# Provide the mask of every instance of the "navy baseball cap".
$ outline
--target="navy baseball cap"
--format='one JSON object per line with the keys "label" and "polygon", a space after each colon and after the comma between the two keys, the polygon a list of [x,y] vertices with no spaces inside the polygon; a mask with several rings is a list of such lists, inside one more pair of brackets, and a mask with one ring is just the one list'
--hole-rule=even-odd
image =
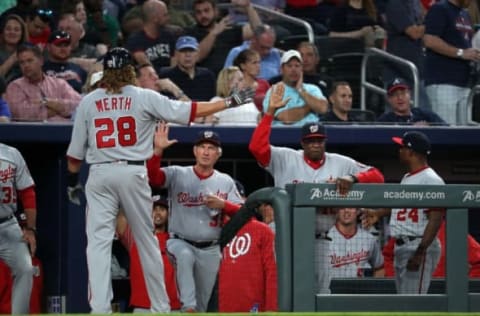
{"label": "navy baseball cap", "polygon": [[48,43],[56,45],[64,44],[68,44],[68,46],[71,42],[71,38],[70,34],[64,31],[60,30],[56,30],[52,32],[48,38]]}
{"label": "navy baseball cap", "polygon": [[182,36],[180,37],[179,37],[176,43],[176,50],[180,50],[188,48],[189,49],[198,50],[199,46],[197,39],[191,36]]}
{"label": "navy baseball cap", "polygon": [[312,123],[308,123],[304,124],[301,131],[302,135],[302,140],[304,140],[310,138],[320,138],[324,139],[328,136],[326,136],[325,128],[321,123],[315,122],[310,122]]}
{"label": "navy baseball cap", "polygon": [[168,209],[168,201],[166,197],[161,195],[153,195],[152,198],[154,207],[158,205],[163,206]]}
{"label": "navy baseball cap", "polygon": [[418,153],[425,155],[429,155],[431,151],[431,144],[428,138],[424,133],[416,131],[406,132],[402,137],[393,137],[392,140],[400,146],[409,148]]}
{"label": "navy baseball cap", "polygon": [[133,65],[133,59],[131,53],[127,49],[120,47],[115,47],[110,50],[104,55],[103,59],[103,63],[104,69],[120,69],[128,65]]}
{"label": "navy baseball cap", "polygon": [[210,143],[218,147],[222,146],[221,145],[220,137],[219,137],[218,133],[215,132],[211,130],[204,130],[206,131],[201,131],[198,135],[196,142],[195,140],[195,145],[197,145],[206,142]]}
{"label": "navy baseball cap", "polygon": [[395,91],[399,89],[410,89],[410,87],[409,85],[404,79],[400,78],[396,78],[390,82],[387,87],[387,94],[390,95]]}

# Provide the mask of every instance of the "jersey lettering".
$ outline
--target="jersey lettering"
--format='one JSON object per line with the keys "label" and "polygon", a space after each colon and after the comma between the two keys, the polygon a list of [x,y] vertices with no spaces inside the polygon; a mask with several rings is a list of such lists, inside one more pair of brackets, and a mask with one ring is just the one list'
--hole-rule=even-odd
{"label": "jersey lettering", "polygon": [[[117,143],[123,147],[127,147],[135,145],[137,141],[136,128],[136,123],[134,118],[130,116],[123,116],[125,117],[120,117],[115,121],[111,118],[99,118],[94,120],[95,128],[97,128],[96,137],[97,148],[109,148],[116,147]],[[114,137],[116,128],[117,134],[117,139]]]}
{"label": "jersey lettering", "polygon": [[408,217],[413,223],[418,223],[419,218],[418,215],[418,209],[416,208],[408,209],[404,208],[397,213],[397,220],[400,221],[406,221]]}

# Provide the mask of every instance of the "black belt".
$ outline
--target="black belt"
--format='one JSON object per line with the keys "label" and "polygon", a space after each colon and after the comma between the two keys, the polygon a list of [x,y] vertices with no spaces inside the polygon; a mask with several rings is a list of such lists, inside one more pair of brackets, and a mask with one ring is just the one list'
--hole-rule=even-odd
{"label": "black belt", "polygon": [[15,216],[13,215],[9,215],[9,216],[2,218],[0,218],[0,224],[1,224],[13,218]]}
{"label": "black belt", "polygon": [[328,232],[325,232],[321,233],[316,233],[315,235],[316,239],[324,239],[329,241],[333,241],[332,240],[328,235]]}
{"label": "black belt", "polygon": [[422,237],[412,236],[401,236],[396,238],[395,243],[397,246],[401,246],[410,241],[417,239]]}
{"label": "black belt", "polygon": [[140,161],[122,160],[116,160],[118,161],[102,162],[96,164],[114,164],[116,163],[121,164],[123,163],[129,165],[138,165],[143,166],[145,165],[145,161],[144,160]]}
{"label": "black belt", "polygon": [[217,240],[209,241],[205,241],[199,242],[186,239],[174,234],[173,236],[174,238],[182,240],[188,243],[197,248],[203,249],[204,248],[210,247],[218,244],[218,242]]}

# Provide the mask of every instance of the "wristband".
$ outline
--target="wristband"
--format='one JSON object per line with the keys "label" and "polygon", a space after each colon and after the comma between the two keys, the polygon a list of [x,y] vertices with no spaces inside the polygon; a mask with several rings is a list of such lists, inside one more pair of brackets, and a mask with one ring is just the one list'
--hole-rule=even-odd
{"label": "wristband", "polygon": [[67,174],[67,186],[72,187],[74,187],[78,182],[79,173],[75,173],[68,171]]}

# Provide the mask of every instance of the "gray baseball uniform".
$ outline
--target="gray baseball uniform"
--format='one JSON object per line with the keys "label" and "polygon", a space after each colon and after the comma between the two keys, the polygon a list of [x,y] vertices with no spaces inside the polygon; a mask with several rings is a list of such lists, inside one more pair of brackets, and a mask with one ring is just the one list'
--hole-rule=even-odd
{"label": "gray baseball uniform", "polygon": [[332,239],[330,247],[329,258],[331,269],[331,277],[336,278],[363,277],[366,270],[372,270],[383,267],[383,256],[381,250],[380,244],[378,239],[370,233],[359,227],[354,235],[350,236],[345,236],[335,226],[330,229],[328,236]]}
{"label": "gray baseball uniform", "polygon": [[222,217],[219,211],[210,209],[204,205],[204,199],[206,195],[213,194],[223,199],[239,204],[243,202],[236,188],[235,183],[229,175],[214,170],[213,174],[207,178],[203,178],[196,174],[192,166],[185,167],[175,166],[162,168],[166,178],[165,185],[168,189],[170,196],[169,230],[171,237],[167,242],[167,249],[174,259],[176,266],[177,284],[183,311],[192,308],[198,312],[205,312],[216,279],[221,257],[220,249],[217,243],[221,231]]}
{"label": "gray baseball uniform", "polygon": [[[320,168],[314,169],[305,162],[303,150],[294,150],[290,148],[271,146],[271,157],[270,162],[266,168],[272,175],[274,179],[275,186],[282,187],[289,183],[298,183],[302,182],[317,183],[326,183],[340,177],[351,174],[355,174],[366,171],[372,167],[360,163],[346,156],[334,153],[325,152],[325,157],[323,163]],[[325,237],[328,231],[334,224],[336,220],[335,214],[324,209],[317,209],[316,230],[317,237],[315,252],[315,258],[317,265],[317,271],[318,289],[319,293],[326,294],[330,293],[330,267],[328,255],[331,241]]]}
{"label": "gray baseball uniform", "polygon": [[117,212],[120,207],[124,210],[137,244],[153,312],[168,312],[170,308],[164,282],[163,265],[157,241],[152,233],[153,227],[151,216],[152,199],[144,161],[153,155],[153,132],[158,119],[184,124],[189,122],[192,107],[190,102],[173,101],[153,91],[128,85],[123,87],[121,94],[107,94],[104,89],[98,89],[85,96],[78,107],[70,144],[67,152],[68,156],[78,160],[86,159],[91,166],[86,186],[87,210],[86,218],[87,248],[87,260],[89,275],[90,305],[93,313],[111,313],[110,301],[113,297],[110,273],[110,260],[112,240],[114,235]]}
{"label": "gray baseball uniform", "polygon": [[[441,253],[441,246],[437,237],[427,249],[424,260],[418,271],[407,271],[407,263],[410,258],[415,252],[422,239],[428,220],[427,215],[428,209],[418,208],[404,208],[402,209],[392,209],[390,220],[390,227],[392,236],[397,240],[394,252],[394,263],[397,293],[402,294],[424,294],[428,292],[432,274],[438,263]],[[401,183],[406,185],[415,184],[442,185],[445,183],[432,168],[428,167],[415,173],[407,173],[403,178]],[[400,240],[400,246],[398,240]]]}
{"label": "gray baseball uniform", "polygon": [[21,229],[14,214],[17,208],[17,190],[23,190],[35,185],[22,155],[17,149],[0,143],[0,248],[0,257],[11,269],[13,277],[12,304],[12,314],[29,314],[30,297],[33,280],[33,269],[32,262],[28,247],[23,238],[23,234]]}

